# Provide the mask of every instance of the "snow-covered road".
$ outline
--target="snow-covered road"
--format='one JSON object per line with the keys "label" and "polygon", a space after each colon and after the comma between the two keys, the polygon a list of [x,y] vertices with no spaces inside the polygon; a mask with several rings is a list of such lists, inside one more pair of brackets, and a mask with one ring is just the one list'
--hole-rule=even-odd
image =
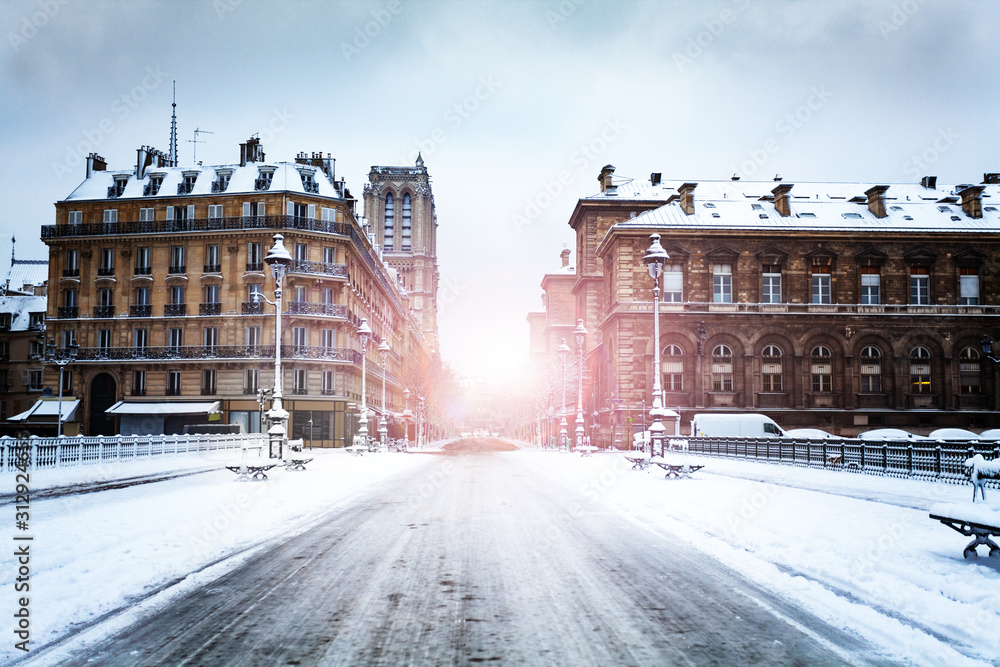
{"label": "snow-covered road", "polygon": [[72,659],[106,665],[159,664],[251,665],[466,664],[472,663],[581,665],[744,664],[856,664],[879,658],[864,642],[830,626],[733,572],[670,534],[640,525],[604,503],[581,501],[575,487],[514,453],[427,456],[426,464],[330,513],[325,521],[259,555],[222,578],[192,592],[131,629]]}

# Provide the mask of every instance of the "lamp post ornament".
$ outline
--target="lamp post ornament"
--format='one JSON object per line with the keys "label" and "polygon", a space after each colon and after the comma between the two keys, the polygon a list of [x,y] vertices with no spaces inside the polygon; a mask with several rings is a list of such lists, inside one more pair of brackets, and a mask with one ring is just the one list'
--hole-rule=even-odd
{"label": "lamp post ornament", "polygon": [[578,395],[575,434],[575,441],[577,449],[583,445],[584,433],[584,422],[582,398],[583,386],[583,346],[585,338],[588,332],[584,326],[582,319],[578,319],[577,325],[574,333],[578,349],[579,364]]}
{"label": "lamp post ornament", "polygon": [[562,370],[562,395],[560,413],[560,420],[559,443],[560,448],[567,446],[568,435],[567,428],[567,423],[565,415],[566,409],[566,358],[570,350],[564,338],[557,350],[560,354]]}
{"label": "lamp post ornament", "polygon": [[[269,458],[284,458],[286,453],[288,412],[282,407],[281,332],[282,298],[282,281],[286,270],[292,262],[292,258],[283,244],[283,237],[280,233],[273,236],[274,244],[263,261],[271,267],[275,281],[275,363],[274,382],[271,407],[266,416],[269,424],[268,433],[270,445]],[[260,292],[255,292],[255,299],[263,299],[269,302]]]}
{"label": "lamp post ornament", "polygon": [[365,446],[367,446],[368,432],[368,410],[366,400],[366,366],[367,346],[371,336],[372,332],[367,322],[367,318],[362,318],[361,323],[357,330],[361,344],[362,366],[362,382],[360,420],[358,433],[363,439]]}
{"label": "lamp post ornament", "polygon": [[382,371],[382,394],[381,398],[382,410],[378,432],[380,441],[383,445],[386,443],[388,430],[386,420],[386,380],[387,358],[390,348],[386,340],[384,338],[376,349],[381,353]]}
{"label": "lamp post ornament", "polygon": [[654,330],[653,338],[654,348],[653,383],[653,397],[652,406],[649,413],[652,421],[650,428],[650,457],[654,451],[654,443],[660,441],[662,451],[662,440],[665,429],[661,420],[667,413],[662,404],[662,398],[660,374],[659,300],[660,292],[659,280],[669,256],[660,244],[660,237],[657,233],[650,236],[651,244],[643,259],[653,280],[653,308]]}
{"label": "lamp post ornament", "polygon": [[64,367],[77,359],[79,351],[79,346],[74,336],[68,347],[56,352],[55,341],[50,338],[47,354],[49,362],[56,364],[59,368],[59,379],[57,427],[57,437],[62,435],[62,428],[63,418],[62,407],[63,387]]}

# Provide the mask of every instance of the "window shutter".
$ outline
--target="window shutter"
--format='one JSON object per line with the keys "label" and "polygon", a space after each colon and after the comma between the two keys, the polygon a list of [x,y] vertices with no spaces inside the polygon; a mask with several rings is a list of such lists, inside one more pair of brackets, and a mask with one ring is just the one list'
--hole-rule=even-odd
{"label": "window shutter", "polygon": [[310,219],[315,219],[316,207],[314,204],[309,204],[307,208],[307,217]]}
{"label": "window shutter", "polygon": [[193,204],[187,206],[187,220],[189,221],[193,220],[195,211],[195,207]]}
{"label": "window shutter", "polygon": [[286,210],[286,214],[289,216],[294,216],[295,212],[295,205],[293,202],[289,201],[290,202],[287,202]]}
{"label": "window shutter", "polygon": [[245,217],[249,217],[251,214],[251,202],[244,202],[242,206],[242,215]]}
{"label": "window shutter", "polygon": [[257,215],[259,216],[263,216],[265,215],[266,205],[265,207],[265,202],[258,202],[257,205]]}
{"label": "window shutter", "polygon": [[167,205],[167,209],[166,216],[167,220],[174,220],[174,206]]}
{"label": "window shutter", "polygon": [[22,370],[22,384],[26,387],[30,386],[30,372],[27,370]]}

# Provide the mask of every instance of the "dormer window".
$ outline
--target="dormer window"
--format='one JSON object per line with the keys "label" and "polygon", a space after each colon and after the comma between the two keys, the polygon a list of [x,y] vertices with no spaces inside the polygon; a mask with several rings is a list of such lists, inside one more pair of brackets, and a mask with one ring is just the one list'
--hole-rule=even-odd
{"label": "dormer window", "polygon": [[216,179],[212,184],[212,193],[218,193],[225,192],[228,187],[233,172],[230,170],[216,170]]}
{"label": "dormer window", "polygon": [[107,196],[110,198],[116,198],[122,195],[128,180],[128,175],[124,176],[115,176],[113,185],[109,187]]}
{"label": "dormer window", "polygon": [[273,170],[266,170],[260,169],[258,178],[255,181],[254,187],[255,191],[265,191],[269,190],[273,176]]}
{"label": "dormer window", "polygon": [[151,175],[149,183],[146,184],[144,188],[144,196],[155,196],[157,195],[162,184],[163,176],[161,175]]}
{"label": "dormer window", "polygon": [[187,194],[191,193],[197,179],[199,172],[195,171],[193,172],[184,172],[182,182],[178,184],[178,194]]}
{"label": "dormer window", "polygon": [[314,172],[305,170],[300,170],[300,175],[304,191],[307,193],[318,194],[318,184],[314,178]]}

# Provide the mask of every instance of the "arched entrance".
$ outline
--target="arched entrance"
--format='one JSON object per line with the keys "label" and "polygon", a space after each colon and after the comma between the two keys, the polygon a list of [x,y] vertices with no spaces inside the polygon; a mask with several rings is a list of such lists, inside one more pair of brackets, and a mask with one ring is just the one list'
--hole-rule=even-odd
{"label": "arched entrance", "polygon": [[92,436],[99,435],[113,435],[117,433],[115,417],[105,414],[106,410],[117,402],[117,386],[113,377],[107,373],[101,373],[94,378],[91,384],[89,402],[89,422],[88,435]]}

